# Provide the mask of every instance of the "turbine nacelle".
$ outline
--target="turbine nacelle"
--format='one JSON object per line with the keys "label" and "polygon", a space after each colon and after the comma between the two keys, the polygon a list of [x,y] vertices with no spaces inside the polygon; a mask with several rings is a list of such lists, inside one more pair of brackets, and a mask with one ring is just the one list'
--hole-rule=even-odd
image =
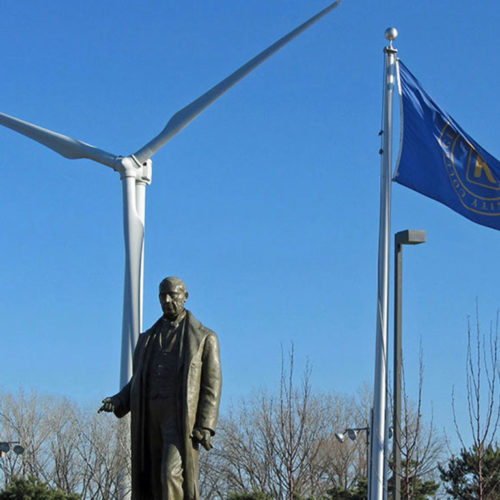
{"label": "turbine nacelle", "polygon": [[132,155],[125,157],[116,157],[113,168],[116,171],[120,173],[120,177],[122,181],[126,177],[134,177],[137,182],[144,183],[147,185],[151,184],[152,180],[152,160],[148,159],[141,164],[134,155]]}

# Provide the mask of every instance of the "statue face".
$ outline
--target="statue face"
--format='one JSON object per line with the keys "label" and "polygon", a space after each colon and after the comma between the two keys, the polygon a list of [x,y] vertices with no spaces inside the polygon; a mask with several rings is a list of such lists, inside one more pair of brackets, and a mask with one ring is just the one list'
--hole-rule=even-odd
{"label": "statue face", "polygon": [[175,284],[168,281],[163,284],[159,294],[159,298],[163,313],[168,318],[176,318],[184,309],[184,304],[188,297],[188,294],[185,288],[180,284]]}

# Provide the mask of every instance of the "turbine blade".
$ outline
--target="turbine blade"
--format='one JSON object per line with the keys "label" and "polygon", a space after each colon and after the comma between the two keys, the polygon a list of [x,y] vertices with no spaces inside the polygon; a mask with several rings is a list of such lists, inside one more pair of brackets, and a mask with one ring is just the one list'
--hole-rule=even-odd
{"label": "turbine blade", "polygon": [[134,154],[137,160],[142,163],[148,159],[155,153],[169,140],[179,132],[203,111],[214,102],[223,94],[252,71],[258,66],[288,43],[319,20],[339,5],[342,2],[339,0],[330,5],[283,37],[253,58],[229,76],[220,82],[194,101],[173,115],[161,133]]}
{"label": "turbine blade", "polygon": [[28,137],[42,144],[58,153],[64,157],[71,159],[87,158],[108,166],[114,169],[116,156],[85,143],[69,137],[49,130],[8,115],[0,113],[0,124]]}

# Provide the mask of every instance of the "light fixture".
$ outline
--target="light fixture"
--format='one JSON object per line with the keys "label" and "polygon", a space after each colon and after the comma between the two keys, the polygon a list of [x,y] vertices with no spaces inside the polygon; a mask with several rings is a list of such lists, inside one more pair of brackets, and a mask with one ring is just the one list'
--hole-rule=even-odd
{"label": "light fixture", "polygon": [[13,449],[14,453],[18,455],[19,455],[23,454],[25,450],[23,446],[19,445],[15,445]]}
{"label": "light fixture", "polygon": [[347,434],[350,440],[355,441],[357,437],[357,429],[347,429]]}
{"label": "light fixture", "polygon": [[343,433],[335,433],[335,436],[339,442],[343,443],[345,441],[346,435],[350,440],[355,441],[356,441],[359,432],[362,431],[366,431],[368,437],[369,431],[369,427],[367,426],[365,427],[353,428],[349,428],[345,429]]}
{"label": "light fixture", "polygon": [[19,441],[11,441],[7,442],[0,442],[0,453],[2,456],[10,451],[11,451],[11,445],[15,445],[12,450],[16,455],[20,455],[24,453],[25,450],[24,447],[19,444]]}

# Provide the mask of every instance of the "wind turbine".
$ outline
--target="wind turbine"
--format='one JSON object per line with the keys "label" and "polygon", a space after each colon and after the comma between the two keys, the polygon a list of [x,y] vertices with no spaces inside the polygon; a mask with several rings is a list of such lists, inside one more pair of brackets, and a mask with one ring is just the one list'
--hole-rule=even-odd
{"label": "wind turbine", "polygon": [[120,389],[128,382],[132,374],[132,358],[135,345],[139,334],[142,329],[142,314],[144,246],[145,204],[146,186],[151,183],[152,173],[152,164],[151,157],[195,118],[223,94],[284,46],[339,5],[340,0],[330,5],[267,48],[198,98],[172,116],[165,127],[157,136],[136,152],[127,156],[115,155],[80,141],[2,113],[0,113],[0,124],[28,137],[53,150],[68,159],[89,159],[110,167],[119,173],[122,181],[125,251],[125,272],[120,381]]}

